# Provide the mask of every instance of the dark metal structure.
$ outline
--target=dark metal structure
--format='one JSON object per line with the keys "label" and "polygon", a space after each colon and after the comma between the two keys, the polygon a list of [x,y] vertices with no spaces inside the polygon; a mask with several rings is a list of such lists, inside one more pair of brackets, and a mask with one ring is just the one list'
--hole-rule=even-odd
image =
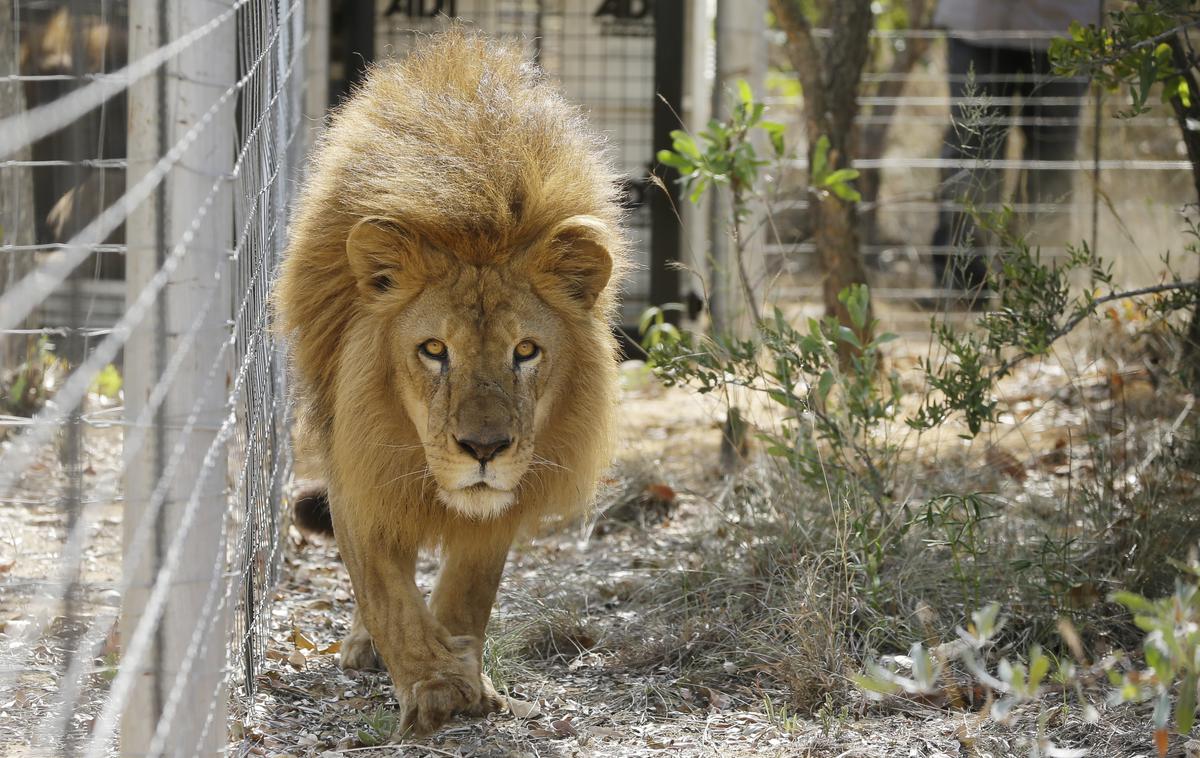
{"label": "dark metal structure", "polygon": [[[634,323],[645,306],[678,300],[678,273],[669,264],[678,259],[681,239],[677,211],[678,191],[673,179],[653,158],[658,150],[670,146],[670,131],[679,127],[677,114],[682,112],[685,3],[681,0],[375,0],[375,14],[369,21],[361,16],[364,3],[346,2],[333,13],[355,23],[333,24],[334,67],[343,72],[330,91],[344,93],[372,56],[403,55],[420,35],[432,33],[457,20],[496,36],[520,40],[530,56],[558,81],[566,96],[585,107],[594,126],[609,137],[615,160],[625,174],[625,196],[629,211],[629,224],[638,252],[637,264],[623,298],[623,322]],[[650,172],[657,172],[669,191],[667,195],[648,180]]]}

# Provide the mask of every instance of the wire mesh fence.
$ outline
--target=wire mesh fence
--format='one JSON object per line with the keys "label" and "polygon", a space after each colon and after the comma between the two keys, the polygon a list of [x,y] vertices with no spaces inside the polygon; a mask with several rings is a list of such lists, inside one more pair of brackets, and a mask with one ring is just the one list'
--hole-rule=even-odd
{"label": "wire mesh fence", "polygon": [[[1191,173],[1175,117],[1167,103],[1149,103],[1149,111],[1134,118],[1116,117],[1128,108],[1128,93],[1103,91],[1084,78],[1056,76],[1045,56],[1053,31],[951,30],[931,27],[934,3],[914,2],[906,7],[925,10],[928,15],[907,19],[917,27],[873,31],[858,102],[855,168],[860,171],[859,232],[875,301],[885,303],[889,329],[916,334],[928,329],[928,308],[963,294],[970,283],[946,269],[976,266],[1002,250],[996,238],[971,233],[970,214],[1011,210],[1013,223],[1046,258],[1062,257],[1070,245],[1087,244],[1113,265],[1117,280],[1133,287],[1157,282],[1166,270],[1162,258],[1167,251],[1182,252],[1188,237],[1184,206],[1194,202]],[[813,304],[820,296],[820,272],[809,226],[802,91],[792,73],[767,74],[766,101],[774,119],[786,122],[799,149],[782,168],[782,190],[771,207],[779,234],[765,246],[766,268],[775,301]],[[787,61],[783,37],[771,37],[770,61]],[[1104,4],[1097,2],[1084,23],[1097,21]],[[1186,270],[1195,264],[1177,256],[1174,262]]]}
{"label": "wire mesh fence", "polygon": [[0,25],[0,228],[0,330],[4,391],[0,433],[0,751],[6,754],[106,755],[205,755],[223,752],[227,737],[226,710],[230,690],[252,688],[280,556],[278,531],[291,464],[282,356],[270,333],[270,296],[274,269],[284,245],[288,204],[304,142],[306,6],[302,0],[242,0],[189,3],[30,0],[3,9]]}
{"label": "wire mesh fence", "polygon": [[[224,750],[228,696],[252,691],[264,649],[291,467],[283,359],[269,332],[273,270],[283,249],[288,207],[307,139],[304,114],[321,113],[330,60],[321,33],[330,11],[321,0],[17,0],[0,18],[0,754],[98,755],[113,751],[157,755],[212,754]],[[1047,256],[1084,239],[1115,261],[1120,279],[1137,285],[1159,276],[1159,254],[1184,240],[1178,209],[1193,192],[1170,112],[1160,106],[1132,121],[1110,118],[1119,97],[1041,73],[952,70],[947,33],[925,27],[876,33],[860,99],[858,168],[863,171],[862,246],[889,331],[925,330],[928,316],[910,304],[945,289],[935,273],[938,256],[992,253],[994,244],[938,235],[940,219],[960,217],[965,205],[953,182],[991,175],[983,209],[1008,205],[1029,219]],[[449,12],[492,34],[516,38],[609,137],[628,184],[630,224],[643,256],[623,312],[629,324],[653,298],[648,170],[654,165],[657,40],[652,4],[570,0],[462,0],[446,3],[375,1],[375,41],[380,54],[403,54],[418,34],[441,29]],[[820,275],[808,236],[802,94],[789,74],[767,74],[767,102],[799,148],[779,177],[782,190],[772,209],[779,234],[763,250],[773,301],[815,306]],[[680,115],[692,129],[703,124],[712,92],[711,2],[687,3],[688,72]],[[974,155],[948,152],[951,117],[986,104],[990,143]],[[681,257],[705,272],[709,212],[683,213],[691,228]],[[1050,127],[1072,134],[1068,148],[1050,156],[1029,150],[1031,130]],[[1020,186],[1038,173],[1069,178],[1057,191],[1031,194]],[[769,61],[785,59],[775,36],[768,36]],[[1038,34],[1007,33],[1008,41],[1037,42]]]}

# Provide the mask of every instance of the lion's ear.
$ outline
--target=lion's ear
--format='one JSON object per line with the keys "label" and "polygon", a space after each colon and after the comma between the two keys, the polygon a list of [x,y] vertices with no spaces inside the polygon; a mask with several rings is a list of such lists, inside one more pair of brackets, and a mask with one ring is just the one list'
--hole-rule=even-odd
{"label": "lion's ear", "polygon": [[346,251],[351,270],[356,278],[359,288],[365,295],[372,296],[391,290],[400,282],[400,275],[417,258],[417,241],[394,223],[385,219],[365,218],[356,223],[351,230],[346,242]]}
{"label": "lion's ear", "polygon": [[548,240],[538,255],[537,264],[539,271],[550,286],[578,302],[586,309],[591,309],[612,275],[613,261],[611,252],[617,243],[616,236],[608,225],[595,217],[579,215],[567,219],[556,226],[548,236]]}

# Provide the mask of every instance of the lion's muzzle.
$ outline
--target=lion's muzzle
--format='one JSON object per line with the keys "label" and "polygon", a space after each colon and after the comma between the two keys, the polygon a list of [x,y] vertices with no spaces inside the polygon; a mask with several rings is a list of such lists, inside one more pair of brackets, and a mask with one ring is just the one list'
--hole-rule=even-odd
{"label": "lion's muzzle", "polygon": [[507,435],[501,436],[492,436],[487,441],[461,437],[456,437],[455,441],[459,448],[473,457],[484,467],[498,455],[509,448],[513,440]]}

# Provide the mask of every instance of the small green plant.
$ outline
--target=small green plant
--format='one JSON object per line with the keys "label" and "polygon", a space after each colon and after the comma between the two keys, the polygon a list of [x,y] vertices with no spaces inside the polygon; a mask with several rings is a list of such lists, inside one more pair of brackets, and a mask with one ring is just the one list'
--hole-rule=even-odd
{"label": "small green plant", "polygon": [[743,80],[738,82],[738,97],[728,121],[711,119],[705,128],[695,137],[682,130],[672,130],[672,150],[659,150],[657,157],[660,163],[676,169],[692,203],[698,203],[708,189],[723,186],[729,189],[732,202],[732,232],[739,280],[748,306],[755,322],[761,321],[761,314],[750,280],[745,259],[746,239],[743,228],[751,213],[750,200],[758,194],[760,169],[771,162],[758,155],[752,139],[755,133],[765,133],[777,161],[785,156],[784,125],[764,119],[765,104],[755,101],[749,84]]}
{"label": "small green plant", "polygon": [[845,168],[830,170],[829,163],[830,139],[825,135],[820,135],[813,152],[813,160],[810,170],[810,183],[817,189],[830,192],[840,198],[850,202],[861,202],[862,196],[849,182],[859,178],[860,173],[857,169]]}
{"label": "small green plant", "polygon": [[[781,731],[787,734],[797,733],[802,727],[805,720],[789,709],[786,703],[777,703],[767,694],[763,695],[763,711],[768,721]],[[833,707],[830,699],[827,695],[825,703]],[[830,732],[827,728],[826,733]]]}
{"label": "small green plant", "polygon": [[1179,565],[1186,577],[1177,581],[1175,591],[1168,597],[1151,600],[1136,593],[1125,591],[1115,593],[1109,598],[1133,613],[1134,623],[1146,634],[1142,648],[1146,668],[1119,673],[1110,669],[1109,677],[1114,689],[1110,697],[1111,702],[1154,702],[1152,721],[1155,742],[1161,755],[1165,755],[1168,725],[1173,722],[1177,733],[1187,735],[1195,722],[1197,702],[1197,683],[1200,677],[1200,564],[1194,555],[1186,564]]}
{"label": "small green plant", "polygon": [[[947,684],[955,678],[948,673],[951,663],[959,663],[969,677],[998,696],[988,712],[994,720],[1003,721],[1019,703],[1037,703],[1040,709],[1038,742],[1042,742],[1056,692],[1065,705],[1069,696],[1078,702],[1083,721],[1093,723],[1100,717],[1087,697],[1099,680],[1070,660],[1057,660],[1033,644],[1023,662],[1002,658],[992,674],[984,661],[1004,624],[996,602],[972,614],[973,621],[954,643],[938,646],[936,655],[917,642],[903,660],[912,673],[902,674],[894,661],[891,667],[869,662],[864,673],[853,678],[857,685],[872,697],[946,694]],[[1095,693],[1113,705],[1130,702],[1153,702],[1149,734],[1160,757],[1167,754],[1171,726],[1180,735],[1188,735],[1196,721],[1197,689],[1200,678],[1200,564],[1194,552],[1186,564],[1175,563],[1183,574],[1171,595],[1153,600],[1131,591],[1112,592],[1108,600],[1125,608],[1133,617],[1133,622],[1144,634],[1142,649],[1143,667],[1129,666],[1130,654],[1109,654],[1103,667],[1109,687],[1107,693]],[[1058,625],[1065,645],[1077,659],[1083,660],[1082,644],[1070,623],[1063,621]]]}
{"label": "small green plant", "polygon": [[984,496],[975,493],[965,495],[945,494],[928,499],[916,521],[926,527],[927,533],[941,536],[927,539],[929,545],[947,548],[950,554],[954,575],[967,596],[976,604],[980,602],[982,575],[975,567],[975,563],[987,554],[987,545],[981,532],[985,521],[996,518],[993,508]]}
{"label": "small green plant", "polygon": [[831,693],[826,693],[824,700],[815,713],[816,720],[820,726],[822,734],[827,737],[835,739],[840,736],[845,724],[852,718],[849,706],[845,704],[837,705]]}
{"label": "small green plant", "polygon": [[94,378],[89,391],[108,400],[118,400],[123,384],[123,380],[119,371],[113,364],[107,364]]}
{"label": "small green plant", "polygon": [[[978,319],[976,330],[957,329],[934,318],[930,325],[941,351],[941,357],[926,356],[923,367],[930,388],[918,410],[905,421],[916,430],[928,430],[939,426],[955,413],[961,413],[971,438],[995,419],[996,404],[994,386],[1019,364],[1029,359],[1047,356],[1057,342],[1113,302],[1158,296],[1155,308],[1165,318],[1177,311],[1192,308],[1200,294],[1200,281],[1186,281],[1177,276],[1159,285],[1124,291],[1114,289],[1110,265],[1098,258],[1085,243],[1069,248],[1065,261],[1045,263],[1024,237],[1012,233],[1011,208],[994,214],[973,213],[978,225],[997,236],[1002,248],[986,278],[986,288],[997,294],[998,302]],[[1077,292],[1071,281],[1080,271],[1088,276],[1089,285]]]}
{"label": "small green plant", "polygon": [[56,354],[52,342],[45,336],[27,343],[26,358],[5,377],[3,393],[1,397],[4,412],[21,416],[33,416],[51,396],[66,370],[66,365]]}
{"label": "small green plant", "polygon": [[358,742],[364,747],[378,747],[391,744],[400,733],[399,716],[394,709],[380,707],[368,714],[363,714],[357,732]]}
{"label": "small green plant", "polygon": [[642,346],[648,351],[653,349],[665,341],[678,341],[680,333],[677,327],[667,320],[667,312],[685,312],[684,306],[677,303],[669,303],[662,306],[651,306],[644,311],[639,322],[639,331]]}

